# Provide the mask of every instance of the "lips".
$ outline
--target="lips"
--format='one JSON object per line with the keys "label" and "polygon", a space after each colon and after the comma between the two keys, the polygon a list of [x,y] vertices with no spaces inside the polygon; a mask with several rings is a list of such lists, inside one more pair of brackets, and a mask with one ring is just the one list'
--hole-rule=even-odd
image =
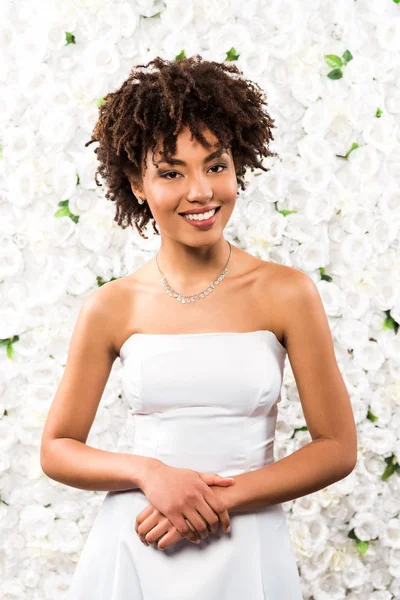
{"label": "lips", "polygon": [[[207,212],[214,209],[209,209],[209,210],[201,212],[202,213],[179,213],[179,215],[185,218],[185,215],[190,216],[188,215],[193,215],[204,214]],[[221,206],[217,206],[219,207],[215,207],[215,211],[214,215],[220,210]]]}
{"label": "lips", "polygon": [[209,230],[214,224],[216,222],[219,210],[216,210],[213,215],[208,218],[204,219],[189,219],[183,215],[179,215],[185,220],[186,224],[199,230]]}
{"label": "lips", "polygon": [[217,210],[221,207],[219,206],[211,206],[207,207],[186,211],[179,213],[178,214],[182,216],[192,214],[203,214],[210,211],[211,210],[215,209]]}

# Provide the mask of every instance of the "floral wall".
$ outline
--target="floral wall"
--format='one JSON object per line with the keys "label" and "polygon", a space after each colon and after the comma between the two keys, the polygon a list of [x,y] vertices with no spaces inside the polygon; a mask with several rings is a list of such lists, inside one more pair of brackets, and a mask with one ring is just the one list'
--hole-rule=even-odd
{"label": "floral wall", "polygon": [[[115,209],[95,182],[96,156],[89,141],[104,95],[120,86],[134,65],[150,61],[158,55],[171,60],[198,53],[206,60],[231,61],[267,91],[269,111],[277,125],[271,147],[281,157],[268,160],[269,172],[248,172],[249,187],[241,193],[224,237],[252,255],[303,270],[317,283],[331,327],[337,361],[351,399],[358,432],[358,460],[355,470],[343,480],[312,494],[283,504],[306,600],[388,600],[400,597],[400,336],[398,332],[400,317],[400,1],[337,0],[333,2],[289,0],[203,0],[161,1],[75,0],[34,2],[0,3],[1,79],[0,123],[0,250],[0,597],[4,600],[63,600],[79,556],[105,493],[78,490],[49,479],[40,468],[40,442],[45,420],[64,369],[72,330],[85,295],[96,287],[134,271],[156,254],[161,240],[148,225],[146,241],[133,229],[122,230],[113,220]],[[115,452],[131,452],[134,438],[133,418],[121,393],[121,362],[116,360],[87,441],[88,445]],[[287,359],[276,431],[275,461],[311,442],[290,364]]]}

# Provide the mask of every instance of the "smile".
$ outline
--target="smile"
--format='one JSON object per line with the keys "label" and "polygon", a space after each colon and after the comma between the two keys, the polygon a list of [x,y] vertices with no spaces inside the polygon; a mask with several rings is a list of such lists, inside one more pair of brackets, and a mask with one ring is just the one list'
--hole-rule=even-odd
{"label": "smile", "polygon": [[216,214],[220,211],[220,207],[207,213],[203,213],[208,216],[205,219],[203,215],[191,215],[189,218],[189,215],[185,216],[186,215],[180,215],[186,222],[198,228],[203,229],[210,227],[216,220]]}

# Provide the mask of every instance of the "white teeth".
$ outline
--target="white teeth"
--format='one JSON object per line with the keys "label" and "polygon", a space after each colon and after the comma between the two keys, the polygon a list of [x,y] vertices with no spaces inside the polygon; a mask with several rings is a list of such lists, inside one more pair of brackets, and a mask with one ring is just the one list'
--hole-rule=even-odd
{"label": "white teeth", "polygon": [[216,210],[217,209],[213,209],[209,211],[210,212],[194,215],[195,214],[187,215],[182,215],[186,218],[190,220],[205,220],[209,218],[215,214]]}

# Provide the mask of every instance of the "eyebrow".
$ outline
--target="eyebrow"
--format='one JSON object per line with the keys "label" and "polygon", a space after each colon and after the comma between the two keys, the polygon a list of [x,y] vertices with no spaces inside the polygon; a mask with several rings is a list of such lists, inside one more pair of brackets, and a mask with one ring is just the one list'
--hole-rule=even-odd
{"label": "eyebrow", "polygon": [[[169,158],[165,157],[156,162],[155,164],[166,163],[172,165],[181,165],[185,166],[188,164],[183,161],[179,159]],[[203,164],[209,161],[226,153],[227,153],[226,149],[224,148],[219,148],[204,158]]]}

